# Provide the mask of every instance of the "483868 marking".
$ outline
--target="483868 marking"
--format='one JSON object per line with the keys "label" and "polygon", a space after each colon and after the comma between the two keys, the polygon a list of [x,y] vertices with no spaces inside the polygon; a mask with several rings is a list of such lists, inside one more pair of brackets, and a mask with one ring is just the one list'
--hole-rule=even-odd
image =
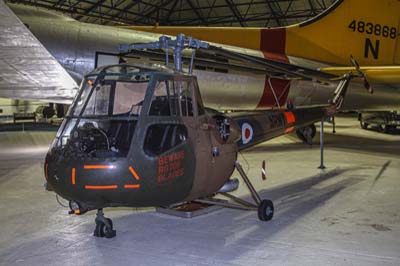
{"label": "483868 marking", "polygon": [[352,29],[352,31],[362,33],[366,33],[371,35],[380,36],[387,38],[395,39],[397,36],[397,31],[396,27],[391,27],[386,25],[376,24],[370,22],[358,21],[354,20],[349,24],[348,28]]}

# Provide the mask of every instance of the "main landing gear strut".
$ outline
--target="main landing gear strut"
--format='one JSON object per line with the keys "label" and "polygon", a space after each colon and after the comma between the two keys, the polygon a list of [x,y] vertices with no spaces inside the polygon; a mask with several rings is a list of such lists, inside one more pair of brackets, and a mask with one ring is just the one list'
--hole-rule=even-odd
{"label": "main landing gear strut", "polygon": [[104,217],[104,214],[103,209],[98,209],[97,212],[95,221],[96,225],[94,232],[94,236],[97,237],[102,237],[111,238],[116,236],[116,230],[113,230],[113,224],[111,219]]}
{"label": "main landing gear strut", "polygon": [[216,205],[220,205],[225,207],[238,209],[249,210],[257,210],[258,214],[258,218],[262,221],[268,221],[272,219],[274,214],[274,206],[272,201],[268,199],[264,199],[262,200],[244,171],[241,165],[236,160],[235,166],[249,190],[253,198],[255,203],[252,203],[237,197],[225,192],[219,193],[237,203],[229,202],[222,202],[212,198],[201,199],[195,200],[197,202]]}

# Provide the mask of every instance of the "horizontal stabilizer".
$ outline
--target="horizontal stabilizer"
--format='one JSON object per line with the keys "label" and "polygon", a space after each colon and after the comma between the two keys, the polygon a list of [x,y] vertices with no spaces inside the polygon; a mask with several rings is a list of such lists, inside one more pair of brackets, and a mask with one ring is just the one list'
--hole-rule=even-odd
{"label": "horizontal stabilizer", "polygon": [[0,1],[0,97],[27,100],[41,101],[59,103],[71,103],[77,91],[77,84],[66,71],[58,62],[33,35],[17,17],[5,4],[3,0]]}

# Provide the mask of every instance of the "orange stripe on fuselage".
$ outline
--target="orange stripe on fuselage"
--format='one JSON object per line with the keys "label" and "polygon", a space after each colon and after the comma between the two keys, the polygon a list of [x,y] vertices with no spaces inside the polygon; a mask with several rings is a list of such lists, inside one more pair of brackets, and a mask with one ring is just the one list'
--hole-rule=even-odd
{"label": "orange stripe on fuselage", "polygon": [[132,166],[129,166],[129,170],[132,175],[133,175],[136,180],[140,180],[140,178]]}
{"label": "orange stripe on fuselage", "polygon": [[285,117],[288,124],[294,123],[296,120],[294,115],[293,112],[285,112],[284,115],[285,113]]}
{"label": "orange stripe on fuselage", "polygon": [[136,189],[140,188],[140,185],[138,184],[135,184],[131,185],[124,185],[124,188],[129,189]]}
{"label": "orange stripe on fuselage", "polygon": [[115,169],[115,166],[113,165],[84,165],[84,169]]}
{"label": "orange stripe on fuselage", "polygon": [[115,189],[119,186],[115,185],[101,186],[93,186],[87,185],[86,184],[85,189],[94,190],[98,190],[111,189]]}
{"label": "orange stripe on fuselage", "polygon": [[76,183],[76,169],[74,168],[72,168],[71,179],[72,185],[75,185]]}

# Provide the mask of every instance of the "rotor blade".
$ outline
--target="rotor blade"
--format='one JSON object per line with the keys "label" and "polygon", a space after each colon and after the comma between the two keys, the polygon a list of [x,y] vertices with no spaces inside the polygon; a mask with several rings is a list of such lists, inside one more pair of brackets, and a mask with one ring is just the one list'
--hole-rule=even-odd
{"label": "rotor blade", "polygon": [[237,60],[242,61],[256,65],[256,66],[265,68],[265,69],[280,73],[286,76],[287,79],[293,78],[310,80],[311,79],[316,79],[329,80],[337,77],[337,76],[312,69],[298,66],[291,64],[273,60],[263,58],[245,54],[228,50],[223,48],[210,45],[209,49],[200,49],[201,51],[208,52],[213,52],[222,55],[226,56],[228,58]]}
{"label": "rotor blade", "polygon": [[[280,72],[269,70],[268,71],[261,67],[258,67],[253,64],[240,64],[240,62],[233,62],[232,60],[228,61],[225,57],[212,57],[208,54],[205,54],[198,51],[194,60],[195,71],[197,67],[209,68],[213,68],[223,70],[233,70],[237,71],[250,72],[254,74],[266,74],[269,76],[274,77],[281,78],[282,74]],[[137,60],[140,56],[146,58],[164,63],[166,55],[164,51],[160,50],[136,50],[129,53],[119,55],[126,58],[129,63],[130,58]],[[182,59],[185,64],[188,64],[190,61],[190,57],[183,57]],[[169,57],[170,63],[173,59],[173,56],[170,52]]]}

